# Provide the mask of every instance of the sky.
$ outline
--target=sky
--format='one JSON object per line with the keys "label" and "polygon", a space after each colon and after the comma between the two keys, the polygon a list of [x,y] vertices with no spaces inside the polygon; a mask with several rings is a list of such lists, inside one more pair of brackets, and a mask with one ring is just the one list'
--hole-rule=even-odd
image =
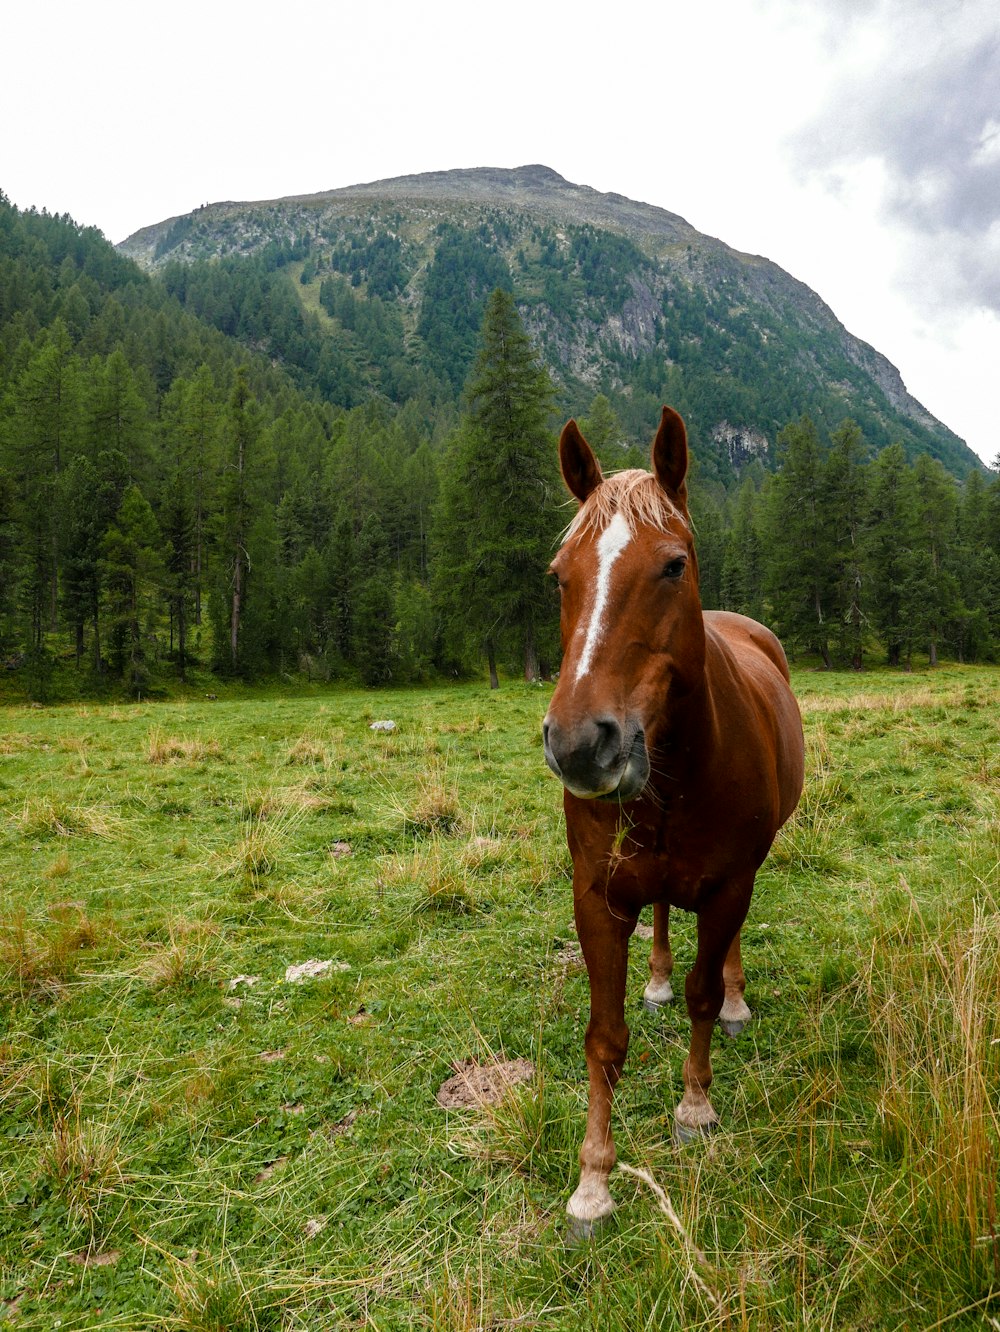
{"label": "sky", "polygon": [[995,0],[721,0],[594,3],[590,0],[510,0],[480,7],[463,0],[373,0],[368,4],[187,0],[152,7],[118,0],[40,0],[4,15],[5,66],[0,91],[0,187],[14,204],[68,214],[117,242],[144,226],[218,200],[265,200],[430,170],[544,163],[571,181],[661,206],[740,250],[767,256],[818,292],[850,331],[873,345],[899,368],[909,391],[989,463],[1000,453],[995,384],[1000,374],[1000,15]]}

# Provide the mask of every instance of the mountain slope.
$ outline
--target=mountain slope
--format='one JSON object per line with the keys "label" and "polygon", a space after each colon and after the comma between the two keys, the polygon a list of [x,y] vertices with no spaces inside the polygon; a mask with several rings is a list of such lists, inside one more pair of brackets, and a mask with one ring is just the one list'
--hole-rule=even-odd
{"label": "mountain slope", "polygon": [[[315,345],[310,361],[332,365],[318,391],[345,406],[374,390],[397,400],[412,393],[457,395],[470,365],[483,304],[493,286],[509,286],[561,389],[562,407],[579,413],[598,391],[608,395],[632,438],[647,436],[662,400],[672,401],[686,414],[705,471],[727,484],[752,456],[773,463],[774,441],[783,424],[807,412],[829,430],[847,415],[858,421],[873,452],[898,438],[910,456],[927,451],[960,476],[979,464],[972,451],[907,392],[897,369],[877,351],[848,332],[816,293],[764,258],[739,253],[661,208],[572,184],[547,167],[535,165],[510,170],[487,168],[428,173],[260,203],[218,203],[140,230],[118,247],[149,270],[160,270],[182,298],[199,287],[198,265],[226,259],[228,273],[250,264],[292,280]],[[255,337],[279,361],[295,355],[263,324]],[[196,274],[177,275],[180,262]]]}

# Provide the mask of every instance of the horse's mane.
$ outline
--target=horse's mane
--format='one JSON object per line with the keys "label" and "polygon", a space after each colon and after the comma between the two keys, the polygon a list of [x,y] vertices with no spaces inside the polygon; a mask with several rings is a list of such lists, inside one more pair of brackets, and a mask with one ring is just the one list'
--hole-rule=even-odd
{"label": "horse's mane", "polygon": [[581,506],[566,530],[562,540],[590,532],[600,533],[616,513],[620,513],[631,527],[644,524],[666,533],[671,521],[680,521],[686,529],[690,527],[684,512],[673,504],[652,473],[641,469],[629,469],[606,476]]}

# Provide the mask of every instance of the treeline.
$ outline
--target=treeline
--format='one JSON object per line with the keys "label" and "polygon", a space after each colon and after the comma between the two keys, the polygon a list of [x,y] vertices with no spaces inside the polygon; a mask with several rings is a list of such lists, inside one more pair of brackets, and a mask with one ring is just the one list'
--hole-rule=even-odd
{"label": "treeline", "polygon": [[815,654],[827,666],[844,665],[859,669],[869,660],[909,666],[917,654],[934,665],[942,653],[961,661],[994,660],[1000,647],[1000,477],[973,470],[961,485],[934,459],[924,454],[909,464],[899,443],[888,446],[870,460],[868,445],[855,422],[846,421],[825,441],[808,417],[786,427],[778,439],[779,472],[769,475],[756,468],[723,512],[711,504],[701,506],[699,547],[704,601],[763,619],[777,631],[791,654]]}
{"label": "treeline", "polygon": [[405,409],[395,412],[378,403],[340,413],[301,400],[286,406],[256,394],[244,366],[221,379],[206,364],[175,378],[162,394],[130,366],[122,350],[84,360],[75,352],[62,319],[18,351],[17,365],[0,403],[0,641],[7,666],[21,668],[35,693],[42,690],[59,654],[71,654],[79,668],[98,680],[111,674],[138,692],[167,661],[184,677],[193,657],[222,673],[249,676],[277,670],[334,674],[354,669],[367,681],[417,678],[432,666],[428,615],[418,616],[430,578],[428,542],[438,474],[426,424]]}
{"label": "treeline", "polygon": [[[283,671],[384,683],[460,673],[482,661],[534,675],[556,666],[558,644],[556,599],[542,574],[568,511],[560,509],[552,386],[531,350],[510,291],[495,291],[477,335],[479,349],[458,408],[408,362],[393,310],[361,300],[348,277],[330,279],[321,299],[351,346],[328,340],[264,280],[262,264],[226,285],[224,264],[153,281],[115,253],[97,232],[42,213],[20,213],[0,197],[0,660],[36,696],[44,695],[58,666],[74,671],[83,690],[113,682],[139,693],[168,672],[184,678],[193,665],[242,678]],[[781,471],[771,476],[756,462],[732,497],[715,484],[693,485],[704,601],[762,617],[777,628],[792,651],[856,666],[880,653],[901,665],[920,653],[992,658],[999,640],[1000,480],[973,473],[962,486],[929,457],[909,464],[898,446],[869,459],[868,443],[850,422],[827,439],[806,420],[780,435]],[[381,338],[398,350],[397,401],[370,390],[351,408],[327,402],[305,370],[315,344],[337,374]],[[269,293],[287,314],[286,337],[305,329],[300,365],[276,365],[273,346],[256,355],[222,331],[228,317],[250,344],[261,332],[252,311]],[[648,443],[635,448],[607,396],[595,396],[582,423],[605,466],[646,465]],[[480,260],[448,237],[463,273]],[[398,257],[386,250],[385,284]],[[403,372],[417,376],[406,394]]]}
{"label": "treeline", "polygon": [[19,211],[0,195],[0,661],[40,695],[60,660],[76,664],[84,687],[116,678],[138,691],[164,668],[185,674],[193,659],[218,671],[249,675],[278,670],[360,673],[365,678],[414,678],[429,668],[429,651],[409,623],[428,598],[430,511],[437,485],[437,459],[456,412],[417,397],[399,408],[380,395],[347,412],[302,389],[267,355],[252,353],[192,313],[165,287],[116,254],[99,232],[44,213]]}

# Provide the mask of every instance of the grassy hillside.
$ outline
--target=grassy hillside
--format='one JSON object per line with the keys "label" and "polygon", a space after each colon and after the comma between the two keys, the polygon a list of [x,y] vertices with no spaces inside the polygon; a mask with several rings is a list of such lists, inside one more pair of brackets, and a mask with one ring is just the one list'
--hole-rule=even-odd
{"label": "grassy hillside", "polygon": [[[243,1330],[316,1327],[626,1329],[675,1327],[873,1329],[978,1327],[1000,1312],[995,1186],[1000,1082],[998,840],[996,673],[954,667],[925,675],[795,676],[810,745],[806,797],[761,874],[743,943],[755,1020],[739,1042],[714,1044],[721,1133],[707,1145],[675,1149],[670,1130],[688,1028],[682,1006],[655,1017],[640,1010],[647,943],[632,941],[632,1044],[615,1114],[623,1169],[612,1178],[617,1220],[589,1247],[566,1249],[563,1216],[584,1121],[587,982],[575,939],[558,786],[544,771],[537,728],[548,694],[539,688],[249,693],[118,707],[5,708],[0,723],[0,1099],[0,1312],[12,1328]],[[459,1060],[529,1059],[535,1072],[495,1106],[444,1110],[435,1093]],[[677,920],[679,974],[693,961],[693,921]],[[321,977],[293,984],[285,969],[312,959],[332,964]],[[382,717],[398,723],[391,735],[368,729]]]}

